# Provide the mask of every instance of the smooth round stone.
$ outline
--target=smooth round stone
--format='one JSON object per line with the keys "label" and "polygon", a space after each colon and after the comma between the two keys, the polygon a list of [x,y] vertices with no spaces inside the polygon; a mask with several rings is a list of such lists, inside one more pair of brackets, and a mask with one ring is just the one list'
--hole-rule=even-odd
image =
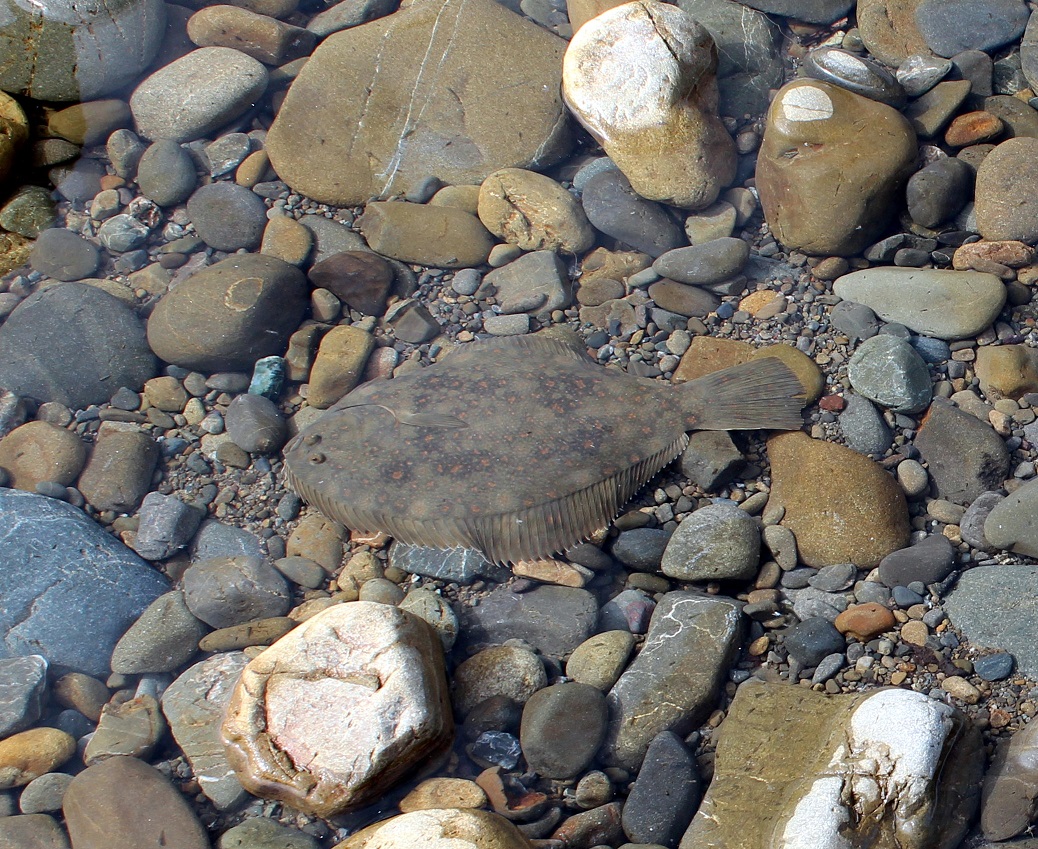
{"label": "smooth round stone", "polygon": [[69,230],[61,228],[51,228],[41,232],[36,240],[30,259],[30,263],[33,269],[56,280],[67,281],[74,281],[92,276],[98,268],[100,259],[97,248],[83,237]]}
{"label": "smooth round stone", "polygon": [[635,192],[626,176],[618,170],[610,169],[596,174],[587,181],[582,196],[583,208],[593,226],[601,232],[653,257],[657,257],[669,250],[682,246],[687,242],[684,232],[663,206],[644,199]]}
{"label": "smooth round stone", "polygon": [[[915,134],[904,116],[894,108],[825,82],[798,79],[781,88],[771,106],[757,163],[756,180],[764,213],[777,239],[786,246],[811,254],[851,256],[875,240],[887,226],[916,158]],[[867,143],[861,134],[861,126],[869,126]]]}
{"label": "smooth round stone", "polygon": [[195,563],[186,570],[183,577],[184,599],[189,610],[196,617],[214,628],[223,628],[257,619],[283,616],[288,610],[292,601],[285,579],[268,563],[258,557],[239,556],[235,557],[220,557]]}
{"label": "smooth round stone", "polygon": [[274,18],[236,5],[219,4],[201,9],[188,20],[187,33],[190,39],[200,47],[225,47],[238,49],[257,60],[268,65],[282,65],[308,55],[313,51],[316,41],[315,34],[305,29],[285,23]]}
{"label": "smooth round stone", "polygon": [[163,595],[150,604],[116,645],[111,660],[112,671],[124,674],[149,674],[174,671],[184,665],[198,651],[198,641],[206,634],[207,626],[189,612],[182,591],[174,591]]}
{"label": "smooth round stone", "polygon": [[1020,137],[1010,139],[996,146],[984,159],[977,171],[975,194],[975,206],[979,231],[988,241],[1017,240],[1034,244],[1038,239],[1038,138]]}
{"label": "smooth round stone", "polygon": [[858,0],[856,12],[860,38],[872,56],[889,67],[896,67],[907,58],[914,55],[928,55],[931,51],[916,25],[914,12],[919,0]]}
{"label": "smooth round stone", "polygon": [[860,343],[848,364],[848,377],[854,390],[869,399],[896,412],[912,413],[921,411],[928,405],[932,397],[932,385],[926,364],[912,346],[904,340],[885,334],[880,334]]}
{"label": "smooth round stone", "polygon": [[250,190],[231,182],[216,182],[201,187],[193,193],[187,203],[187,213],[199,237],[213,248],[226,251],[235,251],[242,248],[250,249],[259,248],[267,222],[265,204],[259,196]]}
{"label": "smooth round stone", "polygon": [[80,474],[87,460],[87,446],[73,431],[42,421],[32,421],[17,427],[0,440],[0,467],[7,471],[8,479],[7,486],[31,492],[42,482],[55,482],[63,486],[71,485]]}
{"label": "smooth round stone", "polygon": [[974,673],[984,681],[999,681],[1008,678],[1013,671],[1015,663],[1013,655],[1007,652],[999,652],[994,654],[982,656],[973,660]]}
{"label": "smooth round stone", "polygon": [[155,372],[155,359],[145,342],[144,328],[136,314],[111,295],[95,287],[76,283],[66,283],[38,291],[21,302],[0,328],[0,385],[17,394],[43,402],[56,401],[74,409],[107,402],[120,386],[138,390]]}
{"label": "smooth round stone", "polygon": [[705,317],[721,304],[720,298],[708,290],[671,280],[661,280],[649,286],[648,295],[661,309],[687,317]]}
{"label": "smooth round stone", "polygon": [[739,238],[725,237],[701,244],[670,250],[658,257],[653,263],[653,269],[662,276],[686,284],[707,286],[722,282],[740,272],[749,258],[750,248],[748,243]]}
{"label": "smooth round stone", "polygon": [[354,388],[360,379],[375,343],[373,336],[358,327],[340,325],[331,329],[322,339],[309,376],[309,402],[311,406],[323,409],[329,407]]}
{"label": "smooth round stone", "polygon": [[64,829],[55,818],[46,814],[29,814],[25,815],[6,815],[0,818],[0,845],[14,849],[69,849],[69,842]]}
{"label": "smooth round stone", "polygon": [[370,247],[379,254],[399,261],[449,268],[460,268],[481,265],[486,261],[494,240],[478,218],[458,209],[401,202],[369,202],[356,224]]}
{"label": "smooth round stone", "polygon": [[122,253],[135,250],[143,246],[147,240],[151,232],[145,224],[129,214],[120,214],[107,219],[98,230],[97,236],[99,242],[111,252]]}
{"label": "smooth round stone", "polygon": [[990,326],[1005,304],[1006,287],[996,275],[978,272],[885,267],[877,267],[854,272],[838,279],[834,285],[834,292],[844,300],[867,306],[886,321],[899,323],[920,334],[947,340],[963,339],[975,336]]}
{"label": "smooth round stone", "polygon": [[63,809],[69,834],[76,849],[103,849],[116,846],[151,847],[164,846],[179,849],[208,849],[209,843],[205,829],[182,794],[155,768],[133,757],[114,757],[87,768],[76,776],[65,794]]}
{"label": "smooth round stone", "polygon": [[795,625],[787,631],[782,641],[789,654],[793,658],[804,668],[815,667],[826,657],[834,653],[843,652],[846,647],[844,637],[830,621],[820,617],[810,617]]}
{"label": "smooth round stone", "polygon": [[251,371],[256,360],[266,356],[283,353],[290,334],[296,330],[308,303],[306,278],[299,269],[273,257],[249,254],[230,257],[198,272],[163,296],[148,321],[148,342],[157,355],[167,362],[204,372],[244,370]]}
{"label": "smooth round stone", "polygon": [[142,195],[162,207],[175,206],[190,197],[197,183],[197,175],[194,162],[186,150],[177,142],[170,139],[159,139],[144,151],[137,168],[136,176]]}
{"label": "smooth round stone", "polygon": [[271,819],[260,816],[248,819],[224,832],[217,841],[217,849],[319,849],[319,844],[315,838],[306,833]]}
{"label": "smooth round stone", "polygon": [[113,131],[131,126],[132,119],[128,105],[121,99],[106,99],[75,104],[50,115],[47,124],[50,131],[76,145],[92,146],[104,143]]}
{"label": "smooth round stone", "polygon": [[90,504],[100,511],[109,510],[128,513],[136,510],[151,487],[153,473],[159,458],[159,447],[147,432],[135,429],[126,429],[105,425],[100,432],[90,457],[77,483],[77,487]]}
{"label": "smooth round stone", "polygon": [[563,61],[562,92],[569,108],[628,179],[640,197],[697,210],[709,206],[735,175],[737,160],[734,144],[717,115],[717,51],[709,31],[691,16],[674,6],[651,0],[637,5],[624,4],[608,10],[581,27],[572,38]]}
{"label": "smooth round stone", "polygon": [[898,464],[896,472],[898,481],[909,498],[918,498],[926,493],[929,485],[929,477],[925,468],[915,460],[904,460]]}
{"label": "smooth round stone", "polygon": [[930,49],[940,56],[949,58],[968,50],[992,51],[1019,38],[1028,22],[1030,11],[1022,0],[924,0],[915,7],[915,23]]}
{"label": "smooth round stone", "polygon": [[[843,446],[812,439],[804,432],[777,435],[768,440],[768,452],[772,465],[773,484],[769,504],[786,508],[781,524],[794,533],[801,561],[806,565],[817,567],[851,562],[862,569],[876,566],[889,552],[905,547],[909,536],[908,510],[904,495],[893,477],[869,459]],[[798,480],[827,480],[825,488],[802,487]]]}
{"label": "smooth round stone", "polygon": [[684,519],[670,538],[660,564],[661,571],[669,577],[681,580],[746,580],[756,575],[760,552],[760,533],[753,518],[745,511],[734,505],[719,503],[700,508]]}
{"label": "smooth round stone", "polygon": [[24,787],[19,798],[19,808],[23,814],[46,813],[60,811],[64,794],[73,777],[67,773],[53,772],[39,776]]}
{"label": "smooth round stone", "polygon": [[912,175],[906,187],[906,196],[909,213],[915,222],[925,227],[933,228],[955,217],[969,200],[973,179],[973,169],[961,160],[949,157],[940,159]]}
{"label": "smooth round stone", "polygon": [[619,677],[626,665],[634,646],[634,636],[628,630],[612,630],[592,636],[574,650],[566,662],[566,675],[577,682],[596,687],[604,692],[609,690]]}
{"label": "smooth round stone", "polygon": [[520,743],[529,768],[540,775],[554,779],[572,778],[589,766],[604,738],[608,712],[604,693],[595,687],[575,682],[569,682],[546,687],[533,694],[524,707],[520,731]]}
{"label": "smooth round stone", "polygon": [[554,250],[572,254],[582,254],[594,244],[595,234],[578,200],[558,183],[542,174],[520,168],[505,168],[490,174],[481,185],[478,204],[478,216],[489,231],[506,242],[515,244],[525,251]]}
{"label": "smooth round stone", "polygon": [[893,552],[882,560],[879,567],[879,579],[889,587],[906,586],[914,582],[919,582],[925,585],[941,582],[955,569],[955,552],[950,542],[942,535],[930,535],[918,544]]}
{"label": "smooth round stone", "polygon": [[261,63],[240,51],[224,47],[207,47],[194,50],[157,70],[139,84],[130,99],[130,107],[141,136],[154,140],[165,138],[178,142],[186,142],[206,136],[241,115],[260,99],[267,87],[268,73]]}
{"label": "smooth round stone", "polygon": [[536,692],[548,684],[543,664],[539,658],[529,650],[510,646],[498,646],[480,652],[462,663],[454,672],[452,698],[459,715],[464,716],[485,700],[497,696],[503,696],[523,705]]}
{"label": "smooth round stone", "polygon": [[470,846],[482,849],[527,849],[529,842],[514,825],[498,815],[483,811],[463,809],[429,809],[401,814],[363,829],[338,845],[337,849],[375,849],[411,849],[420,845],[427,849],[459,849]]}
{"label": "smooth round stone", "polygon": [[260,395],[244,394],[236,397],[228,407],[225,416],[226,431],[237,446],[251,453],[269,453],[280,449],[287,437],[287,425],[283,414],[274,402]]}
{"label": "smooth round stone", "polygon": [[439,595],[429,590],[412,589],[399,604],[400,608],[427,622],[439,636],[446,652],[452,649],[458,636],[459,628],[458,618],[450,604]]}
{"label": "smooth round stone", "polygon": [[868,602],[851,606],[837,616],[834,624],[839,633],[850,635],[862,641],[871,640],[894,628],[897,621],[892,612],[881,604],[876,602]]}
{"label": "smooth round stone", "polygon": [[[700,771],[694,756],[678,735],[671,731],[664,731],[655,737],[649,746],[635,782],[624,804],[622,818],[624,833],[633,840],[646,842],[640,849],[653,849],[657,846],[675,846],[684,832],[699,804],[702,792]],[[626,849],[638,849],[638,844],[625,844]]]}
{"label": "smooth round stone", "polygon": [[442,777],[424,780],[402,799],[399,806],[403,813],[419,810],[444,808],[467,809],[478,809],[488,804],[487,795],[477,783],[464,779]]}
{"label": "smooth round stone", "polygon": [[839,426],[849,447],[861,454],[882,456],[891,445],[892,434],[876,407],[866,398],[857,394],[849,393],[844,396],[846,401],[845,409],[839,415]]}
{"label": "smooth round stone", "polygon": [[897,108],[903,107],[907,96],[900,84],[888,70],[877,63],[834,47],[821,47],[810,52],[803,64],[806,75],[817,80],[832,83],[855,93]]}
{"label": "smooth round stone", "polygon": [[23,786],[67,762],[76,752],[76,740],[68,734],[55,728],[39,727],[16,733],[0,741],[0,790]]}
{"label": "smooth round stone", "polygon": [[72,0],[52,0],[29,7],[7,0],[0,11],[0,37],[6,45],[18,45],[18,50],[10,50],[0,72],[0,89],[42,100],[69,101],[91,101],[132,81],[151,63],[160,46],[166,26],[166,5],[158,0],[121,0],[115,3],[79,3]]}
{"label": "smooth round stone", "polygon": [[35,240],[40,233],[52,226],[55,218],[54,203],[48,191],[41,186],[21,186],[0,208],[0,227],[10,232]]}

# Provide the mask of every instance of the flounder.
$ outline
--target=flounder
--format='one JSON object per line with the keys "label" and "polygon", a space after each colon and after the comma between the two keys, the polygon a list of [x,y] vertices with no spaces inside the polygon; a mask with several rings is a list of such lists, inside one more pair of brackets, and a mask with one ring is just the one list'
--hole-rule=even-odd
{"label": "flounder", "polygon": [[790,369],[777,358],[766,357],[677,385],[636,377],[591,361],[577,335],[548,332],[528,336],[508,337],[466,344],[432,366],[398,377],[367,382],[349,393],[285,446],[287,480],[302,498],[355,531],[383,531],[403,542],[430,548],[476,548],[496,563],[538,559],[566,549],[608,524],[647,481],[685,449],[690,429],[797,429],[802,426],[803,387]]}

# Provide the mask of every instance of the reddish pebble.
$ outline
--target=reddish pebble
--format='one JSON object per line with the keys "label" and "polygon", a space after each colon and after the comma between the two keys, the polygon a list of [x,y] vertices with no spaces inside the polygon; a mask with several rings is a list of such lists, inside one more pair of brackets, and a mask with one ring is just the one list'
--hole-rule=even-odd
{"label": "reddish pebble", "polygon": [[964,147],[993,139],[1003,132],[1004,125],[1001,119],[990,113],[983,111],[974,111],[956,117],[949,126],[945,135],[945,140],[948,145],[954,147]]}
{"label": "reddish pebble", "polygon": [[838,615],[835,621],[835,626],[840,633],[852,636],[864,641],[870,640],[894,628],[896,621],[892,612],[881,604],[872,602],[852,606]]}
{"label": "reddish pebble", "polygon": [[845,408],[846,402],[842,395],[828,395],[823,397],[819,401],[819,407],[823,410],[833,412],[840,412]]}

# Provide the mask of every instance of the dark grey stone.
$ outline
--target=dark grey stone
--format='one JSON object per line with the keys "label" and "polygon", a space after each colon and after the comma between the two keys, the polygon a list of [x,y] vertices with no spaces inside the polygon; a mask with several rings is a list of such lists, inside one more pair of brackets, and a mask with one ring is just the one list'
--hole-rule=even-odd
{"label": "dark grey stone", "polygon": [[411,574],[468,585],[480,578],[501,582],[510,577],[510,571],[507,567],[491,562],[477,549],[435,549],[416,546],[394,541],[389,550],[389,564]]}
{"label": "dark grey stone", "polygon": [[541,689],[531,696],[523,710],[520,732],[520,741],[529,769],[547,778],[562,780],[575,777],[589,766],[604,738],[608,713],[604,692],[592,686],[575,682],[566,682]]}
{"label": "dark grey stone", "polygon": [[97,234],[98,241],[111,252],[122,253],[133,251],[144,246],[151,232],[147,225],[131,215],[123,213],[114,216],[106,220],[100,227]]}
{"label": "dark grey stone", "polygon": [[834,329],[848,336],[853,341],[870,338],[876,335],[882,325],[882,320],[878,318],[874,311],[865,305],[846,300],[838,302],[832,309],[830,320]]}
{"label": "dark grey stone", "polygon": [[827,618],[809,617],[789,629],[785,635],[783,643],[789,653],[803,668],[814,667],[824,658],[834,653],[841,652],[845,649],[845,641],[843,636]]}
{"label": "dark grey stone", "polygon": [[[848,12],[854,5],[853,0],[746,0],[745,5],[763,12],[810,23],[831,24],[846,16]],[[638,842],[654,842],[652,841],[634,841]]]}
{"label": "dark grey stone", "polygon": [[319,849],[320,845],[315,838],[308,834],[272,819],[260,816],[248,819],[224,832],[217,841],[217,849]]}
{"label": "dark grey stone", "polygon": [[213,628],[224,628],[258,619],[283,616],[291,605],[291,595],[284,577],[261,557],[238,556],[215,558],[192,564],[185,572],[182,579],[184,596],[188,608],[192,614]]}
{"label": "dark grey stone", "polygon": [[915,222],[925,227],[934,228],[957,215],[972,197],[973,169],[965,162],[956,158],[942,158],[924,168],[909,178],[906,190],[907,203],[909,212]]}
{"label": "dark grey stone", "polygon": [[881,581],[889,587],[906,586],[917,581],[926,585],[943,581],[955,569],[955,551],[950,541],[942,534],[932,534],[917,544],[888,554],[879,564],[879,576]]}
{"label": "dark grey stone", "polygon": [[665,730],[655,737],[650,744],[635,782],[624,804],[621,821],[626,836],[634,843],[652,844],[667,847],[676,847],[699,805],[702,795],[702,780],[696,759],[678,735]]}
{"label": "dark grey stone", "polygon": [[201,525],[192,540],[190,552],[192,563],[219,557],[250,556],[263,557],[263,550],[259,540],[255,535],[243,529],[224,524],[214,519],[206,519]]}
{"label": "dark grey stone", "polygon": [[150,560],[161,560],[186,547],[193,537],[205,515],[201,509],[184,503],[176,497],[151,491],[144,498],[139,511],[139,526],[131,545],[143,558]]}
{"label": "dark grey stone", "polygon": [[995,95],[984,100],[984,109],[1002,120],[1005,127],[1002,138],[1023,137],[1038,137],[1038,112],[1030,105],[1017,97],[1002,95]]}
{"label": "dark grey stone", "polygon": [[815,574],[809,577],[808,582],[809,586],[827,593],[835,593],[849,588],[854,584],[858,569],[853,564],[844,563],[842,564],[834,564],[820,568]]}
{"label": "dark grey stone", "polygon": [[654,257],[688,243],[681,227],[662,205],[642,198],[634,191],[626,177],[618,170],[609,169],[593,175],[584,186],[582,205],[591,224],[601,232]]}
{"label": "dark grey stone", "polygon": [[690,434],[689,443],[680,459],[681,473],[708,492],[714,491],[734,478],[745,466],[745,459],[726,431],[697,431]]}
{"label": "dark grey stone", "polygon": [[937,496],[960,504],[968,504],[985,492],[1000,489],[1009,472],[1011,458],[1002,439],[991,426],[971,414],[959,409],[943,398],[935,398],[913,442],[928,466],[930,476],[937,489]]}
{"label": "dark grey stone", "polygon": [[846,404],[845,409],[840,413],[838,419],[840,428],[850,448],[864,455],[883,455],[890,446],[892,439],[892,432],[875,406],[866,397],[848,392],[845,396]]}
{"label": "dark grey stone", "polygon": [[834,84],[855,93],[897,108],[903,106],[907,99],[905,91],[890,71],[877,62],[834,47],[822,47],[811,51],[804,62],[804,70],[808,77]]}
{"label": "dark grey stone", "polygon": [[74,281],[92,276],[98,268],[100,256],[96,246],[78,234],[62,228],[51,228],[42,231],[37,238],[30,256],[30,264],[33,269],[49,277],[62,281]]}
{"label": "dark grey stone", "polygon": [[1005,497],[1000,492],[982,492],[968,507],[959,523],[962,539],[975,549],[986,552],[993,552],[996,548],[991,545],[984,535],[984,524],[992,509]]}
{"label": "dark grey stone", "polygon": [[0,817],[0,847],[7,849],[68,849],[69,844],[67,835],[57,819],[47,814],[39,813]]}
{"label": "dark grey stone", "polygon": [[150,146],[142,155],[137,166],[137,179],[142,195],[163,207],[174,206],[189,199],[197,184],[197,175],[194,161],[187,151],[178,143],[169,139],[160,139]]}
{"label": "dark grey stone", "polygon": [[630,588],[620,592],[601,607],[597,629],[598,634],[614,630],[622,630],[639,635],[646,632],[656,605],[654,600],[638,589]]}
{"label": "dark grey stone", "polygon": [[225,428],[234,443],[249,453],[269,453],[279,450],[287,439],[287,425],[284,415],[274,402],[262,395],[250,394],[242,394],[233,399],[224,416]]}
{"label": "dark grey stone", "polygon": [[313,17],[306,28],[322,39],[333,33],[359,25],[391,14],[399,5],[399,0],[344,0],[333,5]]}
{"label": "dark grey stone", "polygon": [[46,692],[47,660],[38,654],[26,656],[0,659],[0,740],[29,727],[40,717]]}
{"label": "dark grey stone", "polygon": [[394,335],[399,340],[413,344],[419,344],[429,341],[441,332],[439,324],[426,307],[418,300],[410,299],[394,305],[386,314],[385,318],[387,323],[392,327]]}
{"label": "dark grey stone", "polygon": [[210,630],[188,610],[182,591],[176,590],[165,594],[154,601],[120,639],[112,654],[111,667],[114,672],[125,674],[150,674],[174,671],[181,667],[197,653],[199,640]]}
{"label": "dark grey stone", "polygon": [[140,160],[147,148],[137,135],[129,129],[117,129],[109,136],[106,146],[106,151],[113,168],[117,175],[127,180],[134,180]]}
{"label": "dark grey stone", "polygon": [[1000,652],[980,657],[973,661],[974,673],[984,681],[996,681],[1003,680],[1013,673],[1015,662],[1013,655],[1006,652]]}
{"label": "dark grey stone", "polygon": [[253,249],[259,247],[267,221],[265,204],[262,199],[249,189],[231,182],[222,181],[202,186],[193,193],[187,203],[187,212],[198,236],[210,246],[219,250],[234,251],[242,248]]}
{"label": "dark grey stone", "polygon": [[210,175],[215,178],[228,174],[236,169],[249,154],[251,150],[252,140],[246,133],[235,132],[225,134],[206,146],[204,150],[205,156],[209,163]]}
{"label": "dark grey stone", "polygon": [[10,657],[42,654],[57,671],[76,671],[103,678],[109,674],[111,653],[118,639],[152,601],[168,589],[167,581],[121,542],[105,532],[80,510],[63,502],[16,490],[0,490],[0,527],[4,528],[2,567],[0,571],[0,631],[4,635],[0,655]]}
{"label": "dark grey stone", "polygon": [[930,48],[938,55],[949,58],[967,50],[992,51],[1020,37],[1028,21],[1029,11],[1023,0],[924,0],[915,9],[915,23]]}
{"label": "dark grey stone", "polygon": [[63,163],[48,170],[48,177],[59,194],[68,201],[85,203],[89,201],[101,191],[101,179],[106,173],[103,165],[98,160],[81,158],[69,163]]}
{"label": "dark grey stone", "polygon": [[614,557],[627,567],[643,571],[657,571],[672,532],[660,529],[638,528],[622,532],[612,544],[611,552]]}
{"label": "dark grey stone", "polygon": [[957,54],[951,58],[953,65],[951,78],[968,80],[971,84],[971,98],[987,97],[993,95],[993,80],[994,64],[992,58],[982,50],[970,49]]}
{"label": "dark grey stone", "polygon": [[56,401],[74,409],[107,402],[119,387],[139,388],[156,372],[156,360],[147,345],[144,328],[137,316],[116,298],[95,287],[74,283],[44,289],[26,298],[0,327],[0,385],[18,395],[41,401]]}
{"label": "dark grey stone", "polygon": [[741,239],[733,237],[723,237],[696,245],[671,250],[659,256],[653,263],[653,269],[662,276],[685,284],[709,286],[723,281],[739,273],[748,260],[750,248],[748,243]]}
{"label": "dark grey stone", "polygon": [[1002,649],[1015,656],[1017,669],[1025,676],[1031,678],[1038,676],[1038,565],[999,564],[973,568],[963,573],[956,586],[944,601],[944,608],[952,624],[960,629],[974,647]]}
{"label": "dark grey stone", "polygon": [[462,638],[470,645],[486,644],[497,645],[513,638],[522,639],[546,656],[560,658],[570,653],[593,633],[598,619],[598,603],[594,596],[586,590],[559,586],[543,585],[521,594],[513,593],[510,588],[503,586],[492,591],[478,606],[461,610],[460,617]]}
{"label": "dark grey stone", "polygon": [[910,97],[917,97],[930,90],[950,72],[952,64],[948,59],[926,55],[917,54],[908,57],[897,67],[896,78]]}

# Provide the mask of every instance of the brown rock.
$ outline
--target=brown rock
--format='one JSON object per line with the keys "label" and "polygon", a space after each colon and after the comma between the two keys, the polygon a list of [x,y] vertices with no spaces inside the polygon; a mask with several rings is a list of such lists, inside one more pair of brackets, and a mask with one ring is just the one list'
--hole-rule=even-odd
{"label": "brown rock", "polygon": [[72,672],[61,676],[51,687],[51,696],[58,705],[77,711],[96,723],[111,695],[105,684],[93,677],[82,673]]}
{"label": "brown rock", "polygon": [[1022,345],[984,346],[977,349],[975,369],[982,391],[990,402],[1005,398],[1019,399],[1025,394],[1038,391],[1038,350]]}
{"label": "brown rock", "polygon": [[85,464],[87,456],[87,447],[75,433],[64,428],[42,421],[32,421],[17,427],[0,440],[0,468],[6,469],[11,479],[9,485],[14,488],[35,492],[36,484],[45,481],[54,481],[68,486],[78,477]]}
{"label": "brown rock", "polygon": [[707,336],[696,336],[692,341],[674,374],[674,381],[679,382],[692,380],[715,371],[749,361],[754,355],[754,347],[744,342]]}
{"label": "brown rock", "polygon": [[888,66],[896,69],[908,56],[920,54],[929,56],[931,52],[915,21],[915,11],[923,0],[858,0],[856,12],[861,38],[872,55]]}
{"label": "brown rock", "polygon": [[505,168],[491,174],[482,182],[478,205],[479,219],[489,231],[506,242],[516,245],[525,251],[552,250],[572,254],[584,253],[595,242],[595,233],[579,201],[558,183],[546,176],[525,169]]}
{"label": "brown rock", "polygon": [[663,279],[652,284],[647,292],[659,308],[687,317],[705,317],[720,305],[720,298],[708,290],[698,286],[689,285],[668,279]]}
{"label": "brown rock", "polygon": [[309,279],[315,287],[327,289],[350,307],[367,315],[381,316],[385,312],[386,302],[394,281],[394,272],[392,266],[378,254],[362,251],[345,251],[331,256],[315,264],[308,273]]}
{"label": "brown rock", "polygon": [[1029,265],[1034,261],[1035,253],[1033,248],[1020,241],[981,241],[963,245],[956,249],[953,255],[953,268],[959,270],[973,269],[977,262],[994,262],[1010,268],[1021,268]]}
{"label": "brown rock", "polygon": [[995,138],[1002,133],[1004,126],[1003,122],[996,116],[984,111],[975,111],[957,116],[951,121],[945,133],[945,143],[952,147],[962,147],[988,141]]}
{"label": "brown rock", "polygon": [[286,546],[286,556],[300,556],[305,557],[319,564],[327,573],[337,573],[342,565],[343,553],[343,542],[346,538],[346,529],[338,522],[330,520],[319,514],[312,513],[302,518],[289,536]]}
{"label": "brown rock", "polygon": [[364,213],[357,222],[357,226],[372,249],[385,256],[402,261],[448,268],[459,268],[475,266],[485,263],[495,242],[479,219],[454,208],[397,202],[377,202],[366,205]]}
{"label": "brown rock", "polygon": [[824,377],[819,367],[810,357],[791,345],[783,344],[774,344],[755,349],[750,359],[759,359],[767,357],[775,357],[787,365],[794,373],[804,387],[805,397],[805,404],[811,404],[820,397],[824,389]]}
{"label": "brown rock", "polygon": [[118,129],[132,127],[133,121],[129,106],[125,101],[116,99],[107,99],[71,105],[54,113],[48,118],[48,127],[51,132],[77,145],[95,145],[105,143],[112,132]]}
{"label": "brown rock", "polygon": [[651,266],[653,258],[646,254],[634,251],[611,251],[602,247],[593,249],[581,262],[581,271],[580,282],[582,286],[601,277],[624,282],[632,275]]}
{"label": "brown rock", "polygon": [[795,80],[782,88],[770,107],[757,165],[757,185],[763,210],[775,236],[787,247],[818,255],[853,255],[880,236],[901,200],[904,185],[914,168],[916,156],[916,135],[903,115],[893,108],[830,84],[811,80]]}
{"label": "brown rock", "polygon": [[487,803],[486,793],[475,782],[464,779],[445,777],[439,777],[423,781],[403,798],[398,806],[403,814],[418,810],[441,809],[474,809],[484,807]]}
{"label": "brown rock", "polygon": [[83,753],[84,763],[89,766],[116,756],[129,756],[143,759],[150,755],[167,730],[166,721],[156,699],[147,693],[124,702],[113,702],[105,706],[101,714],[99,723]]}
{"label": "brown rock", "polygon": [[428,201],[428,205],[439,206],[446,206],[458,209],[478,217],[478,203],[480,191],[480,186],[464,185],[450,185],[442,188]]}
{"label": "brown rock", "polygon": [[[794,531],[802,563],[816,567],[851,562],[861,568],[870,568],[891,552],[907,546],[910,530],[905,496],[895,479],[870,459],[843,446],[812,439],[805,433],[795,432],[772,436],[767,443],[773,479],[769,505],[785,507],[782,525]],[[804,486],[803,481],[815,481],[818,485]]]}
{"label": "brown rock", "polygon": [[1022,137],[1010,139],[996,146],[983,161],[977,171],[975,191],[975,206],[978,229],[985,239],[994,241],[1003,240],[1017,240],[1029,243],[1038,242],[1038,138]]}
{"label": "brown rock", "polygon": [[495,646],[479,652],[461,663],[455,671],[452,680],[454,702],[459,715],[463,717],[483,701],[496,696],[504,696],[522,705],[536,692],[547,684],[547,678],[542,661],[530,650],[516,646]]}
{"label": "brown rock", "polygon": [[236,49],[268,65],[280,65],[310,54],[316,45],[316,35],[308,30],[287,24],[272,17],[232,5],[213,5],[199,10],[188,20],[187,33],[191,40],[200,47],[224,47]]}
{"label": "brown rock", "polygon": [[1029,723],[1009,738],[1001,739],[984,780],[981,809],[981,827],[988,840],[1005,841],[1028,830],[1033,820],[1038,798],[1038,765],[1034,759],[1038,748],[1038,723]]}
{"label": "brown rock", "polygon": [[569,20],[575,32],[586,23],[604,12],[621,4],[624,0],[567,0],[566,6]]}
{"label": "brown rock", "polygon": [[80,772],[70,784],[63,799],[63,810],[74,849],[114,849],[119,846],[137,849],[209,849],[210,844],[204,828],[182,795],[158,770],[135,758],[115,757]]}
{"label": "brown rock", "polygon": [[450,809],[431,809],[405,813],[367,827],[335,846],[334,849],[413,849],[420,846],[426,849],[457,849],[461,846],[482,849],[529,849],[532,845],[513,824],[498,815],[483,811]]}
{"label": "brown rock", "polygon": [[76,753],[76,739],[63,731],[54,728],[38,727],[17,733],[0,741],[0,790],[23,786],[39,776],[53,771],[69,760]]}
{"label": "brown rock", "polygon": [[18,154],[29,138],[29,127],[27,117],[19,104],[15,99],[4,92],[0,92],[0,183],[4,182],[14,167]]}
{"label": "brown rock", "polygon": [[146,381],[144,387],[144,396],[148,404],[162,411],[178,413],[182,411],[189,398],[188,394],[182,383],[174,377],[168,376],[160,376]]}
{"label": "brown rock", "polygon": [[29,814],[0,817],[0,849],[69,849],[68,839],[63,828],[52,816],[45,814]]}
{"label": "brown rock", "polygon": [[265,227],[259,252],[298,267],[304,265],[312,250],[314,238],[311,230],[289,216],[279,215],[270,219]]}
{"label": "brown rock", "polygon": [[864,604],[852,605],[838,615],[834,623],[836,628],[842,633],[855,637],[863,642],[870,640],[894,628],[896,620],[892,612],[884,606],[874,602],[869,602]]}
{"label": "brown rock", "polygon": [[333,327],[322,339],[310,373],[308,402],[311,406],[323,409],[328,408],[356,386],[375,343],[374,336],[359,328],[346,325]]}
{"label": "brown rock", "polygon": [[76,485],[89,503],[101,511],[132,512],[139,507],[144,497],[151,490],[152,476],[159,458],[159,447],[147,433],[130,425],[115,427],[115,423],[105,423],[100,430],[91,455]]}
{"label": "brown rock", "polygon": [[390,16],[331,35],[323,41],[295,80],[268,134],[266,146],[275,170],[289,185],[317,201],[349,206],[365,203],[371,198],[405,195],[432,174],[449,184],[479,183],[490,173],[502,167],[545,168],[569,151],[570,133],[559,89],[564,41],[492,0],[420,0]]}
{"label": "brown rock", "polygon": [[278,799],[313,815],[327,817],[369,803],[394,786],[404,774],[449,747],[455,728],[449,702],[442,647],[438,636],[425,622],[397,608],[372,602],[336,604],[311,618],[252,660],[241,674],[222,726],[228,758],[245,788],[260,797]]}
{"label": "brown rock", "polygon": [[609,9],[579,29],[571,41],[564,57],[562,91],[570,110],[603,147],[641,197],[691,209],[702,209],[713,203],[734,177],[737,160],[735,145],[718,116],[717,49],[708,30],[678,7],[653,0],[641,0]]}

